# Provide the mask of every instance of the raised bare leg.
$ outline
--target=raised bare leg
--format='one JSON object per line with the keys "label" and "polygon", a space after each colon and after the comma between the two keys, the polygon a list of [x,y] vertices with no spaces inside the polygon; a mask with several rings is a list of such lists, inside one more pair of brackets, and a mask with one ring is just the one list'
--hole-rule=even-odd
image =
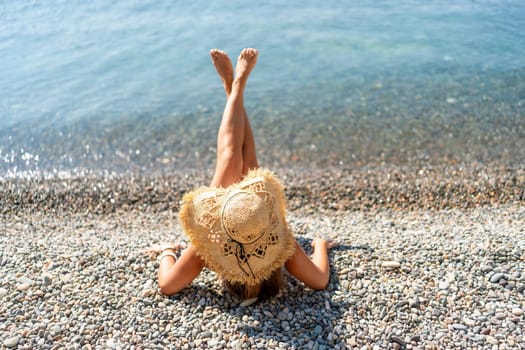
{"label": "raised bare leg", "polygon": [[212,186],[221,187],[226,187],[238,181],[242,178],[245,169],[244,154],[246,150],[255,152],[255,147],[246,147],[246,135],[253,142],[253,135],[250,128],[246,134],[247,117],[245,113],[243,100],[244,96],[244,91],[248,77],[256,63],[258,54],[257,50],[248,48],[243,50],[239,56],[235,70],[235,77],[231,85],[231,90],[228,95],[227,83],[229,78],[228,68],[232,65],[227,63],[229,60],[226,54],[218,50],[212,50],[211,54],[212,59],[223,82],[228,96],[221,123],[219,128],[217,144],[217,163],[214,177],[211,184]]}
{"label": "raised bare leg", "polygon": [[[233,67],[230,59],[225,52],[217,49],[212,49],[210,53],[212,61],[223,84],[227,99],[228,99],[231,93],[233,80],[234,80],[233,73]],[[242,174],[243,176],[251,169],[259,167],[256,155],[256,151],[254,138],[250,123],[244,106],[243,104],[243,109],[245,120],[245,126],[243,146],[243,165]]]}
{"label": "raised bare leg", "polygon": [[258,163],[256,155],[256,150],[254,138],[251,126],[248,117],[245,111],[245,136],[243,146],[243,177],[250,170],[258,167]]}

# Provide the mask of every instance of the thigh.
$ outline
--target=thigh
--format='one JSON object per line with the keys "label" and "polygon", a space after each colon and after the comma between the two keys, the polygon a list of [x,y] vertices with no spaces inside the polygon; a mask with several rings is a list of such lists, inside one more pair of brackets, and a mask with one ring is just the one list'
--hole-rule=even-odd
{"label": "thigh", "polygon": [[236,152],[228,155],[226,154],[218,155],[217,159],[217,163],[214,175],[211,184],[212,187],[227,187],[241,180],[243,175],[242,173],[243,169],[243,158],[241,152]]}

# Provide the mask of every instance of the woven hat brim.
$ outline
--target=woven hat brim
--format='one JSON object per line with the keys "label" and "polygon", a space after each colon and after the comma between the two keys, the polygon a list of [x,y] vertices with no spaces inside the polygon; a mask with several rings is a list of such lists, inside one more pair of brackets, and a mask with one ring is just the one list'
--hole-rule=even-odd
{"label": "woven hat brim", "polygon": [[[184,195],[179,215],[179,219],[185,234],[187,235],[198,254],[204,261],[207,267],[214,271],[222,278],[229,281],[249,285],[255,285],[269,278],[273,272],[283,266],[286,262],[295,252],[295,240],[286,220],[286,203],[283,186],[270,170],[259,168],[250,171],[240,182],[225,188],[201,187],[189,192]],[[197,216],[196,200],[202,196],[213,192],[218,197],[224,196],[230,192],[257,178],[262,178],[266,189],[272,194],[274,201],[274,212],[278,220],[277,232],[279,239],[278,245],[269,247],[267,252],[268,256],[261,260],[254,260],[254,274],[247,274],[232,264],[228,264],[227,259],[234,259],[230,257],[221,257],[215,251],[221,247],[212,245],[217,244],[210,241],[210,229],[202,225]]]}

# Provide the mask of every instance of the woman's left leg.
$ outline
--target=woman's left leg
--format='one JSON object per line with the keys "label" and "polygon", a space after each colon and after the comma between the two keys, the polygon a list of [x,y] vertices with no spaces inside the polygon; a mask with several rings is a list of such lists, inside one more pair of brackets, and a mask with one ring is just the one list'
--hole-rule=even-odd
{"label": "woman's left leg", "polygon": [[258,163],[256,155],[256,151],[254,138],[251,126],[247,115],[245,110],[244,114],[245,116],[245,133],[243,147],[243,177],[250,170],[258,167]]}
{"label": "woman's left leg", "polygon": [[217,162],[214,176],[211,185],[217,187],[226,187],[240,180],[247,170],[257,165],[253,135],[246,114],[244,106],[244,91],[248,77],[256,63],[258,52],[254,49],[244,49],[239,56],[235,71],[236,75],[231,84],[231,90],[229,83],[231,76],[228,72],[228,67],[231,67],[231,62],[226,54],[218,50],[212,50],[211,54],[213,61],[222,80],[228,97],[219,129],[217,140]]}

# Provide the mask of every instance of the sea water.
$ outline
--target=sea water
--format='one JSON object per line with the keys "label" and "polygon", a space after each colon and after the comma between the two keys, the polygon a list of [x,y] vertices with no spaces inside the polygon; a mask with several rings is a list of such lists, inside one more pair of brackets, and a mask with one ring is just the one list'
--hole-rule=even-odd
{"label": "sea water", "polygon": [[452,162],[503,162],[516,167],[525,165],[525,1],[334,1],[247,2],[235,0],[229,2],[154,0],[92,1],[52,0],[48,1],[1,1],[0,11],[0,177],[45,176],[60,174],[167,172],[188,169],[208,169],[213,163],[216,131],[226,98],[209,57],[209,48],[222,48],[235,60],[242,47],[256,47],[261,53],[247,85],[245,101],[255,134],[260,160],[269,165],[306,167],[363,165],[372,162],[408,164]]}

